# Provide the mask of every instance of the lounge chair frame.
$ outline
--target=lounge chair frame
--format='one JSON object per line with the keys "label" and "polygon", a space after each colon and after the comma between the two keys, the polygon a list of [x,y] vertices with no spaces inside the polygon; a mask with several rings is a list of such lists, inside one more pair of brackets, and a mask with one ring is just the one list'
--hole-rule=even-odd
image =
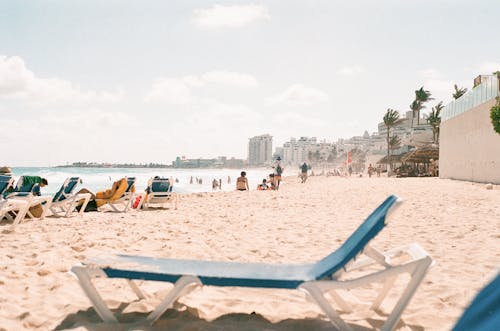
{"label": "lounge chair frame", "polygon": [[126,177],[128,184],[127,189],[121,197],[115,200],[107,202],[105,205],[101,206],[102,207],[107,205],[115,212],[123,212],[123,213],[127,212],[134,202],[134,198],[141,194],[136,193],[129,190],[135,185],[136,177]]}
{"label": "lounge chair frame", "polygon": [[[81,217],[85,209],[91,198],[91,193],[80,193],[78,194],[72,193],[77,184],[83,181],[78,177],[72,177],[67,179],[66,179],[57,195],[53,198],[50,208],[51,213],[52,211],[52,216],[57,217],[70,217],[75,210],[78,202],[84,200],[78,213]],[[66,188],[71,184],[73,184],[71,192],[66,192]]]}
{"label": "lounge chair frame", "polygon": [[[328,293],[343,312],[351,312],[353,308],[338,294],[336,290],[348,290],[378,282],[384,283],[378,295],[371,305],[371,309],[377,310],[400,274],[409,274],[410,280],[381,329],[385,331],[393,330],[400,319],[403,312],[416,291],[432,262],[426,251],[417,244],[414,243],[385,252],[381,252],[368,245],[364,246],[364,250],[360,253],[365,255],[356,261],[352,260],[341,269],[320,279],[302,281],[295,289],[305,292],[310,299],[318,305],[334,326],[341,330],[353,330],[342,319],[324,295]],[[116,323],[119,321],[107,306],[92,283],[92,278],[108,277],[105,270],[108,266],[104,265],[92,264],[74,266],[71,270],[77,277],[82,288],[100,317],[106,322]],[[151,325],[169,308],[173,306],[177,299],[199,287],[205,285],[202,278],[194,275],[186,274],[179,277],[175,282],[173,287],[160,304],[145,318]],[[147,297],[131,279],[142,279],[131,271],[127,277],[112,277],[116,278],[125,278],[138,299],[143,299]],[[340,277],[349,276],[355,270],[359,271],[375,265],[381,266],[382,270],[344,280]],[[406,254],[412,258],[403,264],[392,264],[391,259],[402,254]],[[236,281],[222,286],[260,287],[251,285],[236,285]],[[278,286],[264,286],[268,288],[286,288]],[[394,205],[389,211],[394,211]]]}
{"label": "lounge chair frame", "polygon": [[[150,205],[159,205],[164,208],[166,204],[172,205],[175,210],[178,208],[178,196],[176,192],[172,192],[172,181],[169,179],[160,178],[162,179],[157,179],[151,178],[148,184],[148,187],[151,188],[151,192],[148,193],[146,199],[141,199],[141,204],[139,205],[139,209],[142,205],[144,209],[147,209],[153,206]],[[162,191],[156,192],[152,192],[153,183],[158,182],[162,182],[167,180],[169,183],[169,191],[161,192]]]}
{"label": "lounge chair frame", "polygon": [[[17,199],[9,199],[0,201],[0,222],[4,217],[12,222],[12,229],[23,220],[27,212],[28,212],[29,206],[28,202],[23,200]],[[10,212],[14,213],[16,217],[12,217]]]}

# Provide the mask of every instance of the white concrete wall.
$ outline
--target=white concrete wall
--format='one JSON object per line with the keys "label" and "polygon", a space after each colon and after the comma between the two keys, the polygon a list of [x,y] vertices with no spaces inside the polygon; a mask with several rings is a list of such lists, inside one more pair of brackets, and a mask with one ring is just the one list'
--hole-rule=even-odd
{"label": "white concrete wall", "polygon": [[500,134],[495,132],[491,123],[490,114],[490,109],[497,102],[493,99],[446,121],[442,122],[440,136],[440,148],[439,169],[441,178],[447,178],[480,182],[500,184]]}

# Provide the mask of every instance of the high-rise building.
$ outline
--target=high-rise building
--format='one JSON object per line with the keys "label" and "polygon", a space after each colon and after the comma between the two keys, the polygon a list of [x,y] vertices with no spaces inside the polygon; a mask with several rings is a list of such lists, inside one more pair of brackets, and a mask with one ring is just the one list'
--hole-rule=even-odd
{"label": "high-rise building", "polygon": [[263,134],[265,135],[256,136],[249,139],[248,150],[248,157],[249,165],[259,165],[270,164],[272,161],[272,137],[268,134]]}

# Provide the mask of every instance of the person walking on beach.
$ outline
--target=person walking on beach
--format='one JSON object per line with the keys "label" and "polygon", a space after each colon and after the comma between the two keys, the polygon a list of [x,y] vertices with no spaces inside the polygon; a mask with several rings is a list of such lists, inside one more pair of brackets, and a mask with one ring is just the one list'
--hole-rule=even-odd
{"label": "person walking on beach", "polygon": [[380,177],[381,173],[381,165],[379,164],[376,169],[377,177]]}
{"label": "person walking on beach", "polygon": [[371,177],[373,173],[374,169],[371,163],[370,162],[368,169],[368,174],[370,178],[371,178]]}
{"label": "person walking on beach", "polygon": [[218,181],[214,178],[212,182],[212,189],[215,190],[218,188]]}
{"label": "person walking on beach", "polygon": [[301,183],[305,183],[307,179],[308,165],[304,162],[301,167]]}
{"label": "person walking on beach", "polygon": [[350,165],[349,164],[348,170],[349,176],[351,176],[353,172],[352,166]]}
{"label": "person walking on beach", "polygon": [[281,179],[282,174],[284,170],[283,166],[281,164],[281,157],[278,156],[274,167],[274,176],[275,190],[278,190],[280,185]]}
{"label": "person walking on beach", "polygon": [[237,178],[236,183],[236,189],[240,191],[245,191],[245,190],[249,191],[248,179],[246,177],[246,173],[247,172],[243,171],[241,172],[241,176]]}

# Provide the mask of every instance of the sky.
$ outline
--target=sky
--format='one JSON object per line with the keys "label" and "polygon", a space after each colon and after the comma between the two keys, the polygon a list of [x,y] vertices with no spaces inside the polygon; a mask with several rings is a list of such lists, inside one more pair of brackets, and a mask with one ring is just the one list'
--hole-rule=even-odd
{"label": "sky", "polygon": [[450,102],[454,83],[470,89],[475,76],[500,70],[499,18],[500,1],[425,0],[333,1],[218,1],[30,0],[0,0],[0,166],[52,166],[80,161],[124,163],[170,163],[177,156],[210,158],[220,156],[247,158],[248,137],[268,133],[274,137],[274,146],[280,146],[291,137],[312,136],[329,141],[375,131],[387,107],[405,113],[414,97],[414,91],[422,86],[433,94],[434,100],[427,107],[426,112],[439,101]]}

